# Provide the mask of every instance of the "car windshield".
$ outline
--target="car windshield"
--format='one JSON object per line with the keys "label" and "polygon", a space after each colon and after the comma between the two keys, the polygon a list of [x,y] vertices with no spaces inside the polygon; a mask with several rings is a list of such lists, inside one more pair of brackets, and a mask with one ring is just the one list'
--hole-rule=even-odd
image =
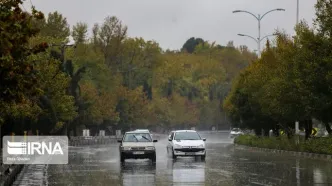
{"label": "car windshield", "polygon": [[126,134],[123,141],[126,142],[150,142],[152,141],[151,137],[149,133],[130,133]]}
{"label": "car windshield", "polygon": [[235,128],[231,131],[238,132],[240,132],[240,129],[239,128]]}
{"label": "car windshield", "polygon": [[198,134],[197,132],[178,132],[175,134],[175,138],[173,139],[178,140],[200,140],[201,138]]}

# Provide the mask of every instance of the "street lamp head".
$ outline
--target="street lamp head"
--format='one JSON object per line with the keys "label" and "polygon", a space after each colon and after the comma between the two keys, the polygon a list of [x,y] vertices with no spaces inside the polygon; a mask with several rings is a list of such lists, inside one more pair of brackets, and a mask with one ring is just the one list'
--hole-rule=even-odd
{"label": "street lamp head", "polygon": [[243,12],[240,10],[236,10],[234,11],[232,12],[234,13]]}
{"label": "street lamp head", "polygon": [[279,8],[275,10],[279,11],[285,11],[285,9],[281,8]]}
{"label": "street lamp head", "polygon": [[238,34],[238,36],[246,36],[243,34]]}

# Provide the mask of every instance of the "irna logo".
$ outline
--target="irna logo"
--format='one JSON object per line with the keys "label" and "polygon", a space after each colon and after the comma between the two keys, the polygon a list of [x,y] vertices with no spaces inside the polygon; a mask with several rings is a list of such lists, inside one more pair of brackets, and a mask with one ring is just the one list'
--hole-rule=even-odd
{"label": "irna logo", "polygon": [[59,142],[47,142],[49,143],[43,142],[13,142],[7,141],[7,153],[11,155],[35,155],[33,154],[45,155],[46,153],[50,155],[60,154],[63,155],[63,151]]}

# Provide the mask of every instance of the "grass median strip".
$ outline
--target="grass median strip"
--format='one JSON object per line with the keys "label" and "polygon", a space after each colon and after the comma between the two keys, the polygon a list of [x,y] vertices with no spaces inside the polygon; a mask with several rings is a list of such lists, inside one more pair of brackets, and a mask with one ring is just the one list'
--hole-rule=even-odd
{"label": "grass median strip", "polygon": [[270,149],[282,150],[289,151],[303,152],[319,154],[332,155],[332,137],[318,138],[314,138],[304,141],[306,140],[301,139],[299,143],[296,143],[296,142],[295,138],[289,139],[288,138],[283,136],[279,137],[260,137],[252,135],[242,135],[235,138],[234,142],[235,144],[261,148]]}

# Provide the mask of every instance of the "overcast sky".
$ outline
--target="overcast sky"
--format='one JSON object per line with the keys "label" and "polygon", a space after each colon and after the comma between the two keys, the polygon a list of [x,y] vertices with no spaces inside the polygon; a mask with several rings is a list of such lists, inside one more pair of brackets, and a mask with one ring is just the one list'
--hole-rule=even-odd
{"label": "overcast sky", "polygon": [[[251,49],[257,49],[257,45],[252,39],[243,37],[237,36],[238,33],[248,34],[256,38],[258,33],[257,20],[248,14],[242,13],[233,14],[232,11],[238,9],[246,10],[256,14],[263,14],[268,11],[275,8],[284,8],[287,12],[273,12],[269,14],[262,20],[261,31],[262,36],[273,33],[275,29],[284,29],[290,34],[294,33],[294,26],[296,22],[296,0],[31,0],[32,4],[39,10],[47,14],[54,11],[58,11],[64,15],[71,26],[80,21],[88,23],[90,30],[94,23],[102,23],[105,16],[117,16],[122,22],[128,26],[128,36],[141,37],[147,40],[154,40],[158,42],[163,49],[180,49],[185,41],[191,37],[200,37],[205,40],[214,41],[225,46],[228,41],[233,40],[235,45],[246,45]],[[317,0],[300,0],[300,19],[305,19],[310,25],[315,16],[315,11],[314,6]],[[24,5],[27,10],[31,4],[30,0],[26,0]]]}

